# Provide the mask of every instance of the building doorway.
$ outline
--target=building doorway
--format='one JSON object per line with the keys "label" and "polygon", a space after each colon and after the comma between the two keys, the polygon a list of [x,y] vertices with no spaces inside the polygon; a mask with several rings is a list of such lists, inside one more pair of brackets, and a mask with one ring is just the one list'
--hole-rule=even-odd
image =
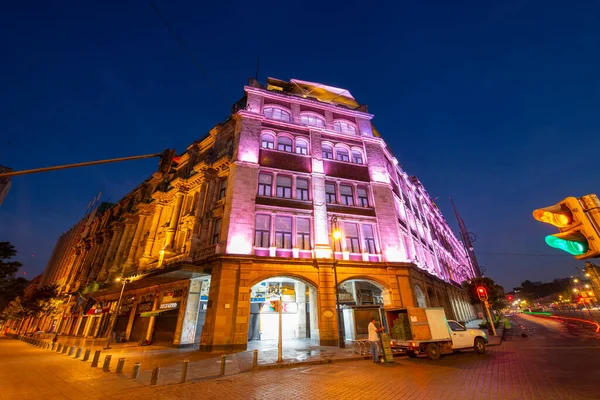
{"label": "building doorway", "polygon": [[251,288],[251,295],[250,314],[248,332],[248,341],[255,341],[277,343],[279,332],[279,315],[272,303],[281,299],[283,305],[282,312],[282,337],[284,342],[297,340],[314,342],[318,343],[319,337],[317,306],[317,292],[314,286],[306,282],[297,279],[286,277],[273,277],[258,283]]}
{"label": "building doorway", "polygon": [[368,324],[373,317],[383,326],[385,325],[385,320],[383,312],[384,304],[389,303],[389,297],[388,292],[382,285],[370,280],[355,279],[342,282],[338,285],[339,301],[342,314],[342,320],[344,332],[344,336],[346,340],[355,340],[366,339],[368,336]]}

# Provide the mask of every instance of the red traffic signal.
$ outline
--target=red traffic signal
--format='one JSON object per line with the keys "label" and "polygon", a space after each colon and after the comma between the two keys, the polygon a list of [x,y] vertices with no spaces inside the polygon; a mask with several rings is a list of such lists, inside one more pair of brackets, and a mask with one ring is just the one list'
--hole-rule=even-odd
{"label": "red traffic signal", "polygon": [[512,301],[513,297],[509,295],[508,298],[509,301]]}
{"label": "red traffic signal", "polygon": [[480,286],[478,287],[477,288],[477,292],[478,296],[481,301],[487,301],[488,297],[487,291],[484,286]]}
{"label": "red traffic signal", "polygon": [[175,159],[176,157],[176,149],[165,149],[161,155],[159,164],[158,171],[164,173],[169,173],[171,169],[172,165],[174,161],[177,162]]}

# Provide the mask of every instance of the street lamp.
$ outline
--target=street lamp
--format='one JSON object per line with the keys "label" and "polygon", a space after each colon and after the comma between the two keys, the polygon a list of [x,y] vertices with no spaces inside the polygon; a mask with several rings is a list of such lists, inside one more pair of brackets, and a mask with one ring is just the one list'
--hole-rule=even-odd
{"label": "street lamp", "polygon": [[336,245],[336,241],[339,241],[341,238],[341,231],[339,228],[337,221],[337,217],[333,215],[331,222],[332,226],[333,252],[332,250],[333,264],[334,278],[336,301],[336,305],[338,328],[338,348],[345,348],[345,340],[343,326],[342,314],[339,299],[339,291],[337,275],[337,260],[335,256]]}
{"label": "street lamp", "polygon": [[119,278],[121,277],[115,279],[116,282],[121,282],[122,280],[122,286],[115,313],[113,321],[111,325],[111,328],[109,332],[107,343],[105,349],[111,349],[110,345],[112,338],[113,332],[115,328],[120,307],[124,291],[126,284],[130,282],[130,280],[126,278]]}

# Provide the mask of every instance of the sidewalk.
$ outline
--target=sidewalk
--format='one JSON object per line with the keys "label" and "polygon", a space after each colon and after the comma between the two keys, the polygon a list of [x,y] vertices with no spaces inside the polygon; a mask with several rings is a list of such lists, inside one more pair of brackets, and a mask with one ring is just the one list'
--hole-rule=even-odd
{"label": "sidewalk", "polygon": [[[501,318],[499,326],[496,330],[496,336],[492,336],[492,333],[487,330],[489,329],[481,329],[484,332],[488,335],[488,342],[487,346],[499,346],[504,338],[504,330],[505,332],[504,323],[504,318]],[[476,319],[466,324],[466,329],[479,329],[479,325],[481,323],[485,321],[482,319]]]}

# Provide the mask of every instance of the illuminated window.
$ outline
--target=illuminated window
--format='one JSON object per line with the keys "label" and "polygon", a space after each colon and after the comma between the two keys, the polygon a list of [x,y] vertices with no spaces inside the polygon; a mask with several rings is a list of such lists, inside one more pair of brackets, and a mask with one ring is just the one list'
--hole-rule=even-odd
{"label": "illuminated window", "polygon": [[292,249],[292,217],[277,216],[275,220],[275,247],[285,249]]}
{"label": "illuminated window", "polygon": [[267,149],[274,149],[274,138],[272,135],[268,134],[264,134],[261,138],[261,147]]}
{"label": "illuminated window", "polygon": [[370,254],[377,254],[377,252],[375,244],[375,238],[373,228],[373,226],[369,224],[365,224],[362,226],[363,230],[364,242],[364,246],[365,252],[366,252]]}
{"label": "illuminated window", "polygon": [[290,122],[291,120],[290,113],[282,109],[273,107],[265,107],[263,111],[263,113],[267,118],[286,122]]}
{"label": "illuminated window", "polygon": [[222,199],[226,196],[227,186],[227,179],[222,179],[220,183],[220,187],[219,191],[218,200]]}
{"label": "illuminated window", "polygon": [[337,203],[336,198],[336,188],[335,184],[331,183],[326,183],[325,187],[326,195],[326,202],[329,204],[335,204]]}
{"label": "illuminated window", "polygon": [[288,152],[292,152],[292,141],[289,137],[282,136],[278,138],[278,150]]}
{"label": "illuminated window", "polygon": [[308,144],[306,141],[302,140],[297,140],[296,143],[296,148],[295,150],[297,154],[304,154],[304,155],[308,154]]}
{"label": "illuminated window", "polygon": [[303,200],[309,200],[308,184],[308,180],[306,179],[302,179],[298,178],[297,180],[296,178],[296,199]]}
{"label": "illuminated window", "polygon": [[270,247],[270,224],[271,218],[269,215],[259,214],[257,216],[256,214],[255,233],[254,246],[266,248]]}
{"label": "illuminated window", "polygon": [[278,174],[276,184],[276,196],[280,198],[292,198],[292,177],[279,175]]}
{"label": "illuminated window", "polygon": [[214,245],[218,244],[221,230],[221,221],[222,221],[219,217],[219,219],[214,220],[213,232],[212,239],[212,245]]}
{"label": "illuminated window", "polygon": [[340,185],[340,192],[341,204],[345,205],[352,206],[354,205],[353,192],[353,188],[352,186],[344,185]]}
{"label": "illuminated window", "polygon": [[334,130],[341,133],[344,133],[356,135],[356,127],[352,123],[344,121],[335,121],[334,124]]}
{"label": "illuminated window", "polygon": [[353,152],[352,150],[352,162],[356,164],[364,164],[362,154],[358,151],[354,150]]}
{"label": "illuminated window", "polygon": [[269,174],[264,174],[260,173],[259,176],[258,195],[261,196],[272,196],[272,184],[273,176]]}
{"label": "illuminated window", "polygon": [[357,188],[357,192],[358,202],[361,207],[369,207],[368,195],[367,190],[366,188]]}
{"label": "illuminated window", "polygon": [[349,160],[349,155],[347,150],[342,148],[336,148],[336,160],[340,161],[344,161],[348,162]]}
{"label": "illuminated window", "polygon": [[314,115],[308,114],[302,114],[300,117],[300,121],[302,125],[308,126],[321,127],[325,127],[325,121],[324,119]]}
{"label": "illuminated window", "polygon": [[360,247],[359,240],[358,227],[356,223],[348,223],[344,223],[345,233],[346,245],[346,249],[352,253],[360,253]]}
{"label": "illuminated window", "polygon": [[322,157],[325,159],[333,159],[333,150],[331,146],[327,145],[323,145],[322,148]]}
{"label": "illuminated window", "polygon": [[310,219],[306,218],[297,218],[296,223],[296,229],[297,233],[296,240],[296,247],[302,250],[311,250],[310,237]]}

